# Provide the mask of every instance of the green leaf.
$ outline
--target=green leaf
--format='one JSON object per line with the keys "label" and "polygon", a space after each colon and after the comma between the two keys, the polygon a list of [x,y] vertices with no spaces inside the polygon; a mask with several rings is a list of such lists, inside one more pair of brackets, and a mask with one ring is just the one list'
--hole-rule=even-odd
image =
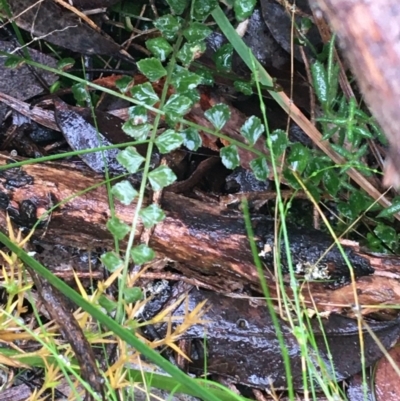
{"label": "green leaf", "polygon": [[331,145],[334,150],[342,157],[346,159],[351,160],[353,156],[353,152],[346,149],[342,146],[332,143]]}
{"label": "green leaf", "polygon": [[244,138],[248,141],[250,145],[254,145],[262,134],[264,132],[265,128],[263,124],[261,122],[260,118],[259,118],[255,116],[251,116],[251,117],[247,119],[241,128],[240,131]]}
{"label": "green leaf", "polygon": [[153,249],[144,244],[142,244],[131,249],[131,256],[136,266],[137,265],[141,265],[145,263],[149,262],[154,259],[155,255],[155,253]]}
{"label": "green leaf", "polygon": [[288,161],[290,164],[291,169],[300,173],[302,173],[307,166],[309,162],[311,155],[310,149],[307,148],[299,143],[295,143],[291,148],[291,151],[289,157],[288,156]]}
{"label": "green leaf", "polygon": [[392,217],[395,214],[400,213],[400,197],[395,197],[392,201],[392,205],[387,208],[386,208],[379,213],[377,217],[382,218]]}
{"label": "green leaf", "polygon": [[221,149],[220,152],[221,159],[226,168],[233,170],[235,168],[239,166],[240,162],[240,160],[237,147],[236,145],[230,145]]}
{"label": "green leaf", "polygon": [[204,42],[198,42],[194,43],[185,43],[181,48],[177,54],[177,58],[181,61],[184,66],[189,66],[192,61],[198,58],[205,52],[206,48],[206,46]]}
{"label": "green leaf", "polygon": [[168,153],[182,145],[183,141],[183,140],[182,136],[178,133],[171,129],[167,129],[164,133],[160,135],[156,138],[155,143],[159,150],[161,154],[165,154]]}
{"label": "green leaf", "polygon": [[291,189],[298,190],[302,189],[302,188],[297,179],[291,170],[287,168],[284,168],[283,175],[289,186],[293,188]]}
{"label": "green leaf", "polygon": [[155,204],[151,204],[151,205],[141,210],[139,214],[142,220],[143,224],[146,228],[150,228],[165,219],[165,214],[163,210],[158,206]]}
{"label": "green leaf", "polygon": [[248,81],[237,80],[235,81],[234,82],[234,88],[239,92],[241,92],[247,96],[249,96],[253,94],[253,89],[251,83]]}
{"label": "green leaf", "polygon": [[154,21],[154,26],[161,31],[162,35],[169,41],[174,41],[178,33],[181,28],[181,19],[174,16],[170,14],[161,17]]}
{"label": "green leaf", "polygon": [[317,96],[322,105],[325,106],[327,105],[329,97],[329,89],[327,76],[325,67],[320,61],[316,61],[315,63],[311,65],[311,70],[313,81],[314,89]]}
{"label": "green leaf", "polygon": [[145,44],[148,49],[153,53],[153,55],[160,59],[161,61],[165,61],[173,49],[169,42],[164,38],[160,37],[159,38],[155,38],[147,40]]}
{"label": "green leaf", "polygon": [[146,140],[150,131],[152,127],[152,125],[148,123],[138,125],[134,124],[134,120],[129,120],[122,125],[122,130],[128,135],[134,138],[139,141]]}
{"label": "green leaf", "polygon": [[322,179],[325,186],[328,192],[332,197],[336,197],[337,194],[340,188],[340,184],[341,182],[340,177],[338,173],[335,169],[329,169],[325,171],[324,170]]}
{"label": "green leaf", "polygon": [[267,161],[265,157],[260,157],[255,159],[254,159],[250,162],[250,166],[254,174],[254,175],[258,180],[263,181],[267,180],[267,179],[269,175],[269,168],[267,164]]}
{"label": "green leaf", "polygon": [[214,84],[214,79],[213,72],[209,69],[203,66],[196,66],[196,74],[200,76],[201,78],[201,85],[213,86]]}
{"label": "green leaf", "polygon": [[234,10],[236,18],[239,22],[251,16],[254,10],[255,4],[256,4],[256,0],[235,0],[234,3]]}
{"label": "green leaf", "polygon": [[129,108],[128,109],[128,115],[133,125],[138,125],[146,123],[148,120],[148,116],[146,108],[144,106],[136,105],[138,106],[133,106]]}
{"label": "green leaf", "polygon": [[173,13],[179,15],[183,13],[187,7],[189,3],[189,0],[167,0],[167,2],[171,9]]}
{"label": "green leaf", "polygon": [[118,303],[117,302],[110,299],[106,296],[103,294],[99,297],[98,301],[99,305],[103,308],[109,313],[110,313],[116,310],[117,309]]}
{"label": "green leaf", "polygon": [[134,98],[141,103],[143,103],[147,105],[152,106],[160,100],[158,96],[154,91],[152,85],[148,82],[134,86],[131,90],[131,93],[133,97]]}
{"label": "green leaf", "polygon": [[354,133],[358,135],[363,138],[373,139],[373,136],[369,130],[364,127],[358,126],[354,126],[353,129]]}
{"label": "green leaf", "polygon": [[174,70],[171,78],[171,82],[172,86],[176,89],[177,93],[183,94],[189,91],[194,91],[198,85],[202,84],[203,80],[201,76],[197,74],[192,72],[187,69],[180,66],[176,66]]}
{"label": "green leaf", "polygon": [[113,186],[111,191],[115,198],[119,200],[122,204],[126,205],[130,205],[138,193],[136,189],[132,186],[130,182],[126,180],[124,180],[119,182],[114,185]]}
{"label": "green leaf", "polygon": [[71,68],[75,65],[75,61],[73,58],[69,57],[65,58],[64,58],[58,61],[57,64],[56,68],[60,70],[65,71]]}
{"label": "green leaf", "polygon": [[184,37],[186,38],[188,42],[197,42],[205,40],[212,32],[212,30],[207,26],[202,23],[198,22],[191,22],[189,25],[183,32]]}
{"label": "green leaf", "polygon": [[123,76],[117,80],[116,81],[115,83],[117,88],[124,94],[130,90],[133,86],[134,84],[134,80],[132,77],[128,76]]}
{"label": "green leaf", "polygon": [[359,215],[363,213],[371,204],[373,202],[371,198],[362,191],[358,190],[354,190],[350,197],[349,198],[348,203],[352,209],[354,213],[354,215]]}
{"label": "green leaf", "polygon": [[204,113],[205,117],[210,121],[217,130],[221,130],[230,118],[231,114],[229,107],[225,104],[220,103],[214,106],[208,110]]}
{"label": "green leaf", "polygon": [[145,159],[144,157],[140,155],[134,147],[130,146],[118,153],[117,158],[118,162],[124,167],[132,174],[136,173]]}
{"label": "green leaf", "polygon": [[124,288],[123,291],[123,297],[126,303],[131,304],[131,303],[135,303],[143,299],[144,298],[143,293],[143,292],[140,287],[133,287],[131,288]]}
{"label": "green leaf", "polygon": [[191,10],[191,15],[193,19],[201,20],[202,21],[207,18],[216,7],[218,3],[217,4],[217,0],[193,0]]}
{"label": "green leaf", "polygon": [[90,95],[86,87],[87,86],[82,83],[79,83],[72,85],[71,89],[75,99],[79,104],[84,104],[88,101],[90,101]]}
{"label": "green leaf", "polygon": [[59,89],[60,91],[61,86],[61,82],[59,81],[54,82],[49,88],[49,92],[51,93],[54,93],[58,91]]}
{"label": "green leaf", "polygon": [[383,246],[382,242],[377,238],[377,236],[371,233],[367,233],[367,242],[368,250],[372,252],[386,253],[388,252],[387,248]]}
{"label": "green leaf", "polygon": [[213,57],[214,60],[216,64],[217,70],[223,72],[229,72],[233,69],[232,68],[233,46],[229,43],[226,44],[221,46],[215,53]]}
{"label": "green leaf", "polygon": [[193,128],[189,127],[181,132],[181,134],[183,138],[183,143],[186,148],[192,151],[196,151],[202,144],[202,140],[197,130]]}
{"label": "green leaf", "polygon": [[173,183],[177,178],[173,171],[168,167],[164,165],[162,165],[157,168],[149,173],[148,177],[151,185],[154,191],[158,191],[167,186]]}
{"label": "green leaf", "polygon": [[377,236],[389,249],[394,250],[397,248],[398,244],[398,239],[396,230],[392,227],[386,225],[380,222],[374,230],[374,232]]}
{"label": "green leaf", "polygon": [[113,252],[108,252],[104,254],[103,254],[100,259],[108,271],[112,273],[113,272],[123,265],[123,261]]}
{"label": "green leaf", "polygon": [[113,236],[119,240],[121,240],[128,234],[130,230],[130,226],[129,226],[118,218],[116,217],[112,217],[112,218],[108,220],[106,226]]}
{"label": "green leaf", "polygon": [[8,57],[7,55],[5,62],[4,61],[4,66],[8,68],[14,68],[21,67],[25,62],[23,58],[18,56],[13,55],[9,55]]}
{"label": "green leaf", "polygon": [[163,66],[160,60],[156,58],[147,58],[141,60],[137,62],[138,69],[152,82],[157,81],[166,75],[167,73],[166,69]]}
{"label": "green leaf", "polygon": [[163,109],[166,114],[170,113],[174,113],[176,115],[182,116],[184,115],[191,109],[192,105],[192,101],[187,97],[182,95],[174,94],[170,96]]}
{"label": "green leaf", "polygon": [[277,157],[281,156],[286,149],[288,144],[288,140],[287,135],[285,131],[281,129],[276,129],[271,133],[269,138],[267,141],[270,145],[273,151],[275,157]]}

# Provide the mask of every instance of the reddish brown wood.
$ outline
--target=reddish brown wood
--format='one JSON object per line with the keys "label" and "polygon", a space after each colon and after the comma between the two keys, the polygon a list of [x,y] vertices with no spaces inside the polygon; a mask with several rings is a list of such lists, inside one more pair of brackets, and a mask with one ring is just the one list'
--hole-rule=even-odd
{"label": "reddish brown wood", "polygon": [[[155,249],[160,257],[177,262],[174,266],[184,275],[193,282],[204,283],[207,288],[212,288],[224,292],[240,289],[246,284],[259,290],[259,277],[254,265],[241,212],[228,212],[224,205],[208,202],[202,202],[165,191],[162,200],[162,207],[166,214],[166,219],[156,226],[149,245]],[[109,249],[114,249],[114,242],[106,227],[106,223],[110,216],[107,193],[104,185],[99,186],[104,177],[95,174],[85,167],[80,169],[75,164],[48,163],[22,166],[18,172],[31,177],[31,183],[18,187],[10,187],[4,168],[9,156],[0,154],[0,227],[3,232],[7,230],[5,215],[5,209],[18,220],[22,202],[29,200],[37,206],[36,217],[41,216],[58,203],[44,225],[35,232],[36,237],[55,244],[85,248],[103,247]],[[362,304],[400,303],[400,286],[397,280],[389,277],[370,276],[360,279],[356,284],[358,291],[358,302]],[[336,291],[329,291],[319,284],[316,283],[302,286],[305,303],[311,306],[313,297],[319,309],[338,311],[355,303],[353,286],[348,286]],[[128,224],[133,220],[135,205],[125,206],[116,201],[115,207],[117,216]],[[277,298],[276,283],[269,270],[265,269],[271,295]],[[383,266],[387,260],[374,258],[371,263],[375,266]],[[254,226],[260,222],[260,216],[253,216]],[[142,229],[140,225],[135,239],[139,240]],[[290,296],[290,287],[286,286],[286,290]]]}

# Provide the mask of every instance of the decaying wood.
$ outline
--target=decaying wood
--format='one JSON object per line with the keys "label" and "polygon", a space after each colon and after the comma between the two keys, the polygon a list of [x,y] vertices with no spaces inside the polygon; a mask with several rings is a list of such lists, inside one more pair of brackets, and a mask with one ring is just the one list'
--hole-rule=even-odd
{"label": "decaying wood", "polygon": [[[36,238],[43,238],[47,241],[58,244],[88,249],[98,247],[114,249],[114,241],[106,227],[107,220],[111,217],[109,208],[107,192],[102,182],[104,177],[95,174],[85,167],[81,168],[73,164],[50,163],[25,165],[21,167],[6,170],[4,165],[11,160],[8,156],[0,154],[0,222],[2,231],[6,231],[4,215],[7,211],[17,224],[24,226],[33,225],[40,216],[44,221],[35,233]],[[203,202],[165,191],[161,205],[166,214],[166,219],[156,227],[150,241],[150,246],[157,251],[160,256],[177,262],[176,267],[186,276],[209,284],[221,291],[228,292],[242,288],[246,284],[258,289],[259,277],[254,265],[244,224],[242,214],[230,212],[222,205]],[[335,300],[341,304],[337,306],[331,304],[331,293],[318,284],[311,284],[303,287],[303,292],[307,303],[311,304],[313,296],[322,309],[338,310],[342,307],[348,307],[355,303],[352,287],[348,287],[344,297],[340,296]],[[368,288],[374,288],[374,279],[382,287],[382,279],[386,284],[386,293],[380,293],[372,302],[381,303],[400,303],[400,289],[396,280],[385,277],[377,277],[371,276]],[[132,221],[135,211],[135,205],[126,206],[116,201],[115,206],[116,216],[128,224]],[[264,226],[273,233],[274,223],[261,216],[253,216],[253,227]],[[363,294],[365,287],[360,287],[358,302],[371,304],[372,297],[370,292]],[[270,271],[265,269],[272,296],[277,296],[275,289],[275,282]],[[140,238],[142,227],[139,223],[136,239]],[[378,259],[374,259],[374,264],[383,263]],[[317,234],[316,241],[321,237]]]}
{"label": "decaying wood", "polygon": [[400,3],[396,0],[375,1],[371,0],[314,0],[310,3],[318,4],[327,17],[338,36],[344,52],[350,63],[353,72],[357,79],[366,101],[388,138],[390,145],[390,159],[387,163],[384,184],[400,187],[400,141],[398,129],[399,119],[400,77],[399,71],[400,65]]}

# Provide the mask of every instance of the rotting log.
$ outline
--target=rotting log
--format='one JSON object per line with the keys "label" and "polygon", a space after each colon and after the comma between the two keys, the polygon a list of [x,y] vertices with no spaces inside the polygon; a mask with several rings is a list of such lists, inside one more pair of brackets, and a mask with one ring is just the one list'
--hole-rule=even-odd
{"label": "rotting log", "polygon": [[[6,231],[5,212],[9,214],[17,225],[30,228],[40,216],[47,216],[35,232],[36,237],[58,245],[73,246],[83,249],[105,248],[113,249],[114,241],[106,226],[110,213],[106,188],[102,183],[104,178],[83,167],[70,163],[58,163],[28,164],[17,168],[5,169],[5,165],[11,161],[9,156],[0,153],[0,223],[2,231]],[[150,240],[150,246],[157,251],[159,256],[177,262],[176,267],[183,275],[208,284],[220,291],[227,292],[239,289],[246,285],[259,289],[259,277],[253,261],[243,219],[240,213],[228,212],[223,205],[202,202],[166,191],[163,195],[161,206],[166,214],[165,220],[156,226]],[[370,276],[360,278],[360,289],[358,299],[359,303],[400,303],[400,288],[395,279],[387,277]],[[322,309],[339,311],[341,307],[348,307],[355,302],[352,287],[338,292],[335,301],[341,304],[336,306],[331,303],[332,290],[328,290],[320,284],[314,283],[303,286],[303,293],[307,303],[314,297]],[[298,263],[299,255],[305,252],[314,254],[325,252],[329,244],[324,233],[311,229],[294,229],[288,233],[292,240],[301,244],[293,249],[294,264]],[[262,216],[252,216],[252,223],[256,233],[263,232],[273,246],[274,221]],[[132,221],[135,211],[135,203],[127,207],[116,200],[115,205],[116,216],[128,224]],[[265,272],[272,296],[276,296],[276,284],[270,271],[265,268]],[[348,247],[344,247],[353,264],[360,264],[360,256]],[[329,254],[325,266],[342,262]],[[385,292],[371,291],[375,285],[381,288],[385,284]],[[136,240],[140,239],[142,227],[139,223]],[[375,265],[384,261],[374,258]],[[397,273],[392,271],[392,277]]]}
{"label": "rotting log", "polygon": [[[28,228],[32,227],[41,216],[48,215],[35,232],[35,236],[54,243],[88,249],[100,247],[114,249],[114,240],[105,225],[111,216],[105,185],[98,185],[104,181],[104,177],[91,172],[88,168],[80,167],[71,163],[55,163],[31,164],[6,170],[3,166],[11,160],[9,156],[0,154],[0,209],[8,212],[15,223]],[[149,244],[163,256],[193,266],[201,271],[222,270],[217,275],[221,277],[221,287],[230,289],[241,286],[237,282],[244,280],[255,283],[259,280],[253,264],[243,221],[239,215],[225,215],[218,205],[209,205],[172,193],[165,192],[164,197],[165,205],[162,205],[168,218],[157,226]],[[115,215],[129,225],[132,221],[135,211],[135,204],[126,206],[115,200]],[[140,238],[143,227],[139,224],[135,239]]]}

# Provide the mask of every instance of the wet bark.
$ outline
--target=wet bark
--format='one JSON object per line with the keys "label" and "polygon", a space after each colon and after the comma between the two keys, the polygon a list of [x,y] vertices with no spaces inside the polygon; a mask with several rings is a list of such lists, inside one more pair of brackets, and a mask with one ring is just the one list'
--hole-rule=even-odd
{"label": "wet bark", "polygon": [[331,24],[334,32],[338,35],[342,49],[348,60],[366,101],[370,107],[371,111],[383,129],[389,141],[390,147],[389,159],[387,162],[384,183],[388,185],[400,186],[400,166],[399,162],[400,150],[400,145],[398,127],[398,116],[400,92],[400,76],[398,72],[400,64],[400,47],[398,39],[400,35],[400,3],[396,0],[375,1],[371,0],[310,0],[311,4],[319,6]]}
{"label": "wet bark", "polygon": [[[2,231],[6,231],[5,211],[9,214],[16,224],[30,229],[41,216],[43,220],[35,232],[35,237],[57,245],[74,246],[83,249],[93,249],[98,247],[114,249],[114,241],[106,226],[107,220],[111,217],[106,188],[101,183],[105,179],[86,168],[72,163],[49,163],[25,165],[17,168],[4,169],[11,158],[0,153],[0,224]],[[203,202],[165,191],[161,203],[166,216],[165,220],[156,226],[150,240],[150,246],[158,252],[158,256],[178,262],[175,266],[186,277],[206,283],[206,287],[225,292],[242,289],[245,285],[259,290],[259,276],[254,264],[242,215],[238,212],[228,212],[226,207],[217,203]],[[349,270],[336,248],[326,252],[334,240],[320,231],[289,226],[290,249],[294,265],[302,264],[306,266],[319,264],[333,273],[337,270],[343,273]],[[362,277],[360,281],[359,302],[373,303],[400,302],[400,289],[396,288],[395,269],[391,278],[377,277]],[[332,292],[325,289],[321,284],[313,283],[302,287],[306,302],[311,302],[311,296],[325,309],[340,311],[342,307],[348,307],[354,302],[353,287],[345,287],[337,291],[336,306],[330,303]],[[252,223],[260,249],[274,246],[274,221],[264,216],[252,215]],[[362,276],[373,272],[370,261],[356,252],[350,247],[343,247],[358,275]],[[272,295],[276,295],[276,285],[273,275],[273,258],[271,251],[263,258],[266,266],[264,270]],[[125,206],[116,200],[115,205],[116,216],[128,224],[132,221],[135,211],[135,205]],[[374,287],[374,280],[378,280],[381,289],[385,283],[386,292],[366,291]],[[282,267],[287,262],[285,252],[281,248]],[[385,261],[374,258],[374,266],[380,266]],[[142,227],[139,223],[136,240],[140,239]],[[290,295],[291,289],[288,285],[286,290]]]}

